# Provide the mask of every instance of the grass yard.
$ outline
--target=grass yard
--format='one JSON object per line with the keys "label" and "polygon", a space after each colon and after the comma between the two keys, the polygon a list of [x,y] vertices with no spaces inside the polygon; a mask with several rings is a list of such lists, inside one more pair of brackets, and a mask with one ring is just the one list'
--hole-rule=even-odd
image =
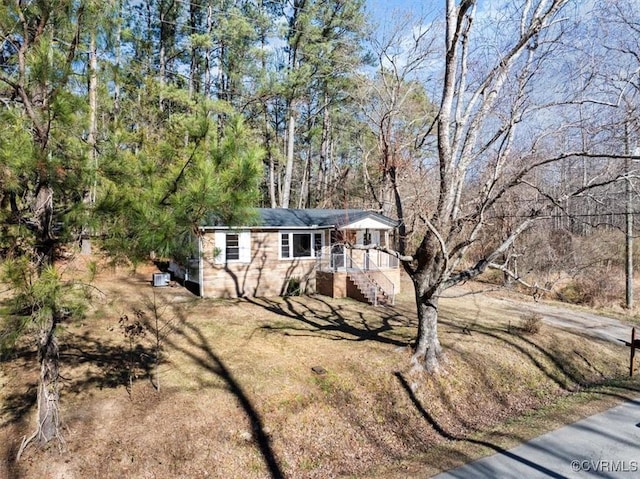
{"label": "grass yard", "polygon": [[[60,334],[62,387],[61,404],[66,444],[62,454],[56,445],[44,450],[28,447],[19,463],[14,460],[23,436],[32,433],[37,374],[36,357],[28,345],[0,362],[0,478],[234,478],[423,477],[525,440],[558,425],[602,409],[620,399],[638,394],[638,382],[628,381],[628,352],[625,347],[546,326],[534,335],[521,330],[522,319],[484,302],[484,295],[466,295],[441,301],[440,338],[447,355],[440,375],[430,376],[410,371],[410,344],[416,330],[413,296],[408,282],[395,307],[376,308],[350,300],[337,300],[320,296],[240,300],[201,300],[179,287],[151,288],[151,268],[141,268],[136,275],[104,269],[98,276],[91,310],[86,318],[68,323]],[[156,369],[156,330],[160,330],[161,360]],[[66,275],[81,274],[69,266]]]}

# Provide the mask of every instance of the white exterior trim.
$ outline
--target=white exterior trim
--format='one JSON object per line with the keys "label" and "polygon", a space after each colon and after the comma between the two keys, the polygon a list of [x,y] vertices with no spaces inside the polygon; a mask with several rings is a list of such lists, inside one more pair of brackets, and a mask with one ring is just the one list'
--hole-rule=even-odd
{"label": "white exterior trim", "polygon": [[380,222],[375,219],[371,218],[365,218],[363,219],[343,226],[338,229],[341,230],[352,230],[350,229],[359,230],[363,230],[367,229],[372,230],[392,230],[396,227]]}
{"label": "white exterior trim", "polygon": [[205,288],[204,281],[204,267],[203,244],[203,238],[200,234],[198,237],[198,254],[199,266],[198,270],[199,280],[199,289],[200,297],[205,297],[204,286]]}
{"label": "white exterior trim", "polygon": [[[336,225],[331,225],[321,226],[314,225],[310,226],[243,226],[242,230],[261,231],[281,231],[288,228],[293,230],[320,231],[334,229]],[[220,231],[230,231],[237,230],[237,227],[219,226],[200,226],[199,230],[203,232]]]}
{"label": "white exterior trim", "polygon": [[238,241],[239,243],[239,258],[238,262],[243,263],[251,263],[251,231],[244,231],[239,233]]}
{"label": "white exterior trim", "polygon": [[[234,263],[251,263],[251,231],[245,230],[243,231],[227,229],[228,230],[216,231],[214,233],[214,253],[217,253],[214,258],[214,263],[218,265]],[[238,235],[239,260],[227,260],[226,255],[226,238],[227,234]]]}
{"label": "white exterior trim", "polygon": [[[313,230],[307,229],[282,229],[278,231],[278,259],[282,261],[288,261],[299,260],[304,261],[311,260],[315,260],[322,257],[325,244],[325,240],[324,229],[313,228]],[[299,257],[291,256],[293,252],[293,246],[292,235],[295,234],[303,234],[311,236],[311,242],[312,254],[307,257]],[[282,255],[282,235],[286,233],[289,237],[289,248],[290,256],[284,258]],[[316,234],[320,235],[321,241],[321,245],[320,250],[316,251],[315,248],[315,236]]]}

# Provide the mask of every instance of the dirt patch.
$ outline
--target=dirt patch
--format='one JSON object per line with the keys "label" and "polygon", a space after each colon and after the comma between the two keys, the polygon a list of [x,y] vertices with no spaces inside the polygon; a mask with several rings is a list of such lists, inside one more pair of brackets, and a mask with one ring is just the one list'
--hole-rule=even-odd
{"label": "dirt patch", "polygon": [[[1,477],[122,478],[227,477],[405,477],[415,467],[438,469],[449,465],[446,454],[441,461],[429,454],[435,448],[458,443],[513,421],[601,383],[626,374],[628,358],[624,347],[583,334],[546,325],[535,335],[515,334],[510,327],[518,313],[491,297],[472,295],[443,300],[439,335],[447,354],[442,374],[434,377],[410,373],[410,344],[417,328],[412,293],[405,288],[395,307],[374,308],[351,300],[310,297],[218,301],[197,299],[180,287],[152,288],[152,265],[133,274],[120,270],[102,270],[98,275],[91,313],[84,319],[70,321],[60,333],[62,369],[62,412],[67,451],[28,449],[20,463],[12,461],[21,437],[32,430],[35,359],[27,351],[2,363],[0,433]],[[132,340],[123,333],[121,317],[143,322],[146,333]],[[527,436],[527,425],[504,434],[515,441]],[[157,329],[162,330],[159,364],[155,364]]]}

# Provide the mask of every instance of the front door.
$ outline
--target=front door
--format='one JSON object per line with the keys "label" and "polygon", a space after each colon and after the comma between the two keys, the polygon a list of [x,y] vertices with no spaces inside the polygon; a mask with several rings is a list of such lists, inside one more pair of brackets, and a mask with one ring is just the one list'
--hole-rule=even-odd
{"label": "front door", "polygon": [[[380,230],[373,230],[366,229],[356,231],[356,244],[365,245],[380,245]],[[375,264],[378,257],[377,250],[365,250],[365,251],[362,257],[363,264],[363,268],[367,270],[371,269],[371,260]]]}
{"label": "front door", "polygon": [[331,266],[333,270],[341,270],[345,268],[345,257],[344,253],[345,249],[344,247],[344,243],[346,239],[342,231],[333,230],[330,237],[331,249]]}

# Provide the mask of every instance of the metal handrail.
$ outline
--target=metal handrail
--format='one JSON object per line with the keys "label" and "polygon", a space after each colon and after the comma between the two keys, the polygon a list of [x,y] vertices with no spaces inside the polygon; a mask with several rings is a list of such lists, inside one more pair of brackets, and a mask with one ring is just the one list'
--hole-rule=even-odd
{"label": "metal handrail", "polygon": [[399,263],[398,258],[383,251],[373,249],[368,251],[371,258],[375,254],[376,259],[375,262],[378,267],[383,266],[387,268],[394,268],[398,267]]}
{"label": "metal handrail", "polygon": [[378,284],[368,275],[363,271],[355,261],[350,257],[345,256],[345,264],[347,259],[350,265],[346,270],[352,274],[355,272],[359,278],[364,278],[364,282],[367,287],[372,287],[374,295],[373,300],[373,305],[377,307],[378,291]]}
{"label": "metal handrail", "polygon": [[[389,298],[391,305],[395,304],[396,289],[395,284],[384,272],[378,265],[371,255],[364,256],[365,264],[361,265],[351,256],[346,251],[341,253],[333,253],[329,255],[328,262],[326,256],[324,260],[319,261],[318,269],[331,272],[342,271],[350,273],[358,279],[362,278],[362,287],[373,288],[375,297],[374,302],[377,306],[379,291],[380,291]],[[394,265],[391,259],[398,260],[396,258],[383,252],[377,251],[378,257],[382,257],[379,253],[385,254],[390,260],[387,264]],[[377,276],[373,278],[366,271],[374,272]]]}
{"label": "metal handrail", "polygon": [[[395,283],[390,279],[386,275],[378,266],[373,259],[369,258],[368,263],[369,269],[377,273],[379,275],[375,278],[379,281],[374,281],[382,290],[386,294],[390,297],[391,305],[394,305],[395,301]],[[378,280],[382,278],[382,281]],[[380,283],[387,283],[383,284]]]}

